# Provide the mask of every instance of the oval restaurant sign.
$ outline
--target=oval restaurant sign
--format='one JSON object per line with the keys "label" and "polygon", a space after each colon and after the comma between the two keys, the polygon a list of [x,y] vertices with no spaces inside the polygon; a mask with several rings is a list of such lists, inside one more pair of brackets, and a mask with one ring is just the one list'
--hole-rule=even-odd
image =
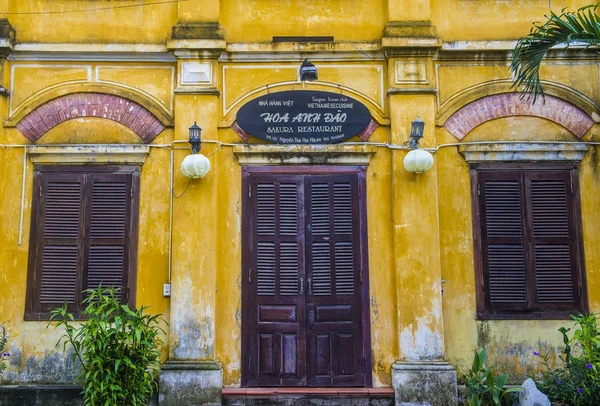
{"label": "oval restaurant sign", "polygon": [[333,143],[342,141],[370,130],[369,136],[376,126],[367,107],[360,102],[343,94],[330,92],[297,90],[299,91],[285,91],[267,94],[251,101],[240,108],[233,129],[245,140],[250,136],[254,136],[262,140],[280,144],[314,144]]}

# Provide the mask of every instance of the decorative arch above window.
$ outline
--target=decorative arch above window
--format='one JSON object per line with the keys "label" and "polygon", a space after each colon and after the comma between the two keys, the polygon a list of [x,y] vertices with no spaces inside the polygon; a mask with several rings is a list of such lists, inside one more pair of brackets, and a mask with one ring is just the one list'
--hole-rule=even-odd
{"label": "decorative arch above window", "polygon": [[73,93],[61,96],[40,105],[20,120],[16,126],[24,136],[34,143],[53,127],[67,120],[84,117],[92,117],[103,118],[118,122],[126,126],[139,136],[147,144],[166,128],[161,121],[148,109],[136,102],[116,95],[88,92],[86,93]]}
{"label": "decorative arch above window", "polygon": [[512,116],[531,116],[543,118],[554,122],[562,126],[579,138],[583,137],[594,123],[594,119],[582,109],[564,100],[554,96],[546,95],[545,100],[540,98],[534,103],[517,93],[503,93],[483,97],[467,104],[452,114],[444,123],[444,127],[458,139],[462,140],[468,133],[481,124],[494,119]]}

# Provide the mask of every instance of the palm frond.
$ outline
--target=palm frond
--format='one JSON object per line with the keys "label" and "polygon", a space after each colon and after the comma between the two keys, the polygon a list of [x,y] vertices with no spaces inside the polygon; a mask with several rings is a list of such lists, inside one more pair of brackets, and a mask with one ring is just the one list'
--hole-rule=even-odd
{"label": "palm frond", "polygon": [[533,95],[533,103],[539,95],[544,96],[540,81],[539,71],[541,63],[549,49],[555,46],[563,44],[568,46],[574,43],[588,47],[600,45],[600,17],[597,12],[600,7],[600,4],[584,6],[575,12],[569,12],[563,9],[560,15],[551,11],[550,16],[545,16],[547,21],[543,24],[535,23],[528,35],[519,39],[514,49],[510,69],[513,75],[513,83],[512,87],[521,91],[525,94]]}

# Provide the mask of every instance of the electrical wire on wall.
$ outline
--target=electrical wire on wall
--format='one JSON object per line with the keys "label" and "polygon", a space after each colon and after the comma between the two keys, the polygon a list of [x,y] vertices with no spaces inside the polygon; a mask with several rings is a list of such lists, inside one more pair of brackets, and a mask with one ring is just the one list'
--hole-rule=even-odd
{"label": "electrical wire on wall", "polygon": [[48,15],[69,14],[86,12],[101,11],[121,9],[142,7],[146,7],[150,6],[167,4],[180,3],[191,1],[192,0],[162,0],[164,1],[147,2],[135,4],[131,4],[116,6],[97,7],[84,9],[80,9],[57,11],[49,11],[15,12],[0,12],[0,15]]}
{"label": "electrical wire on wall", "polygon": [[[169,232],[169,265],[168,284],[171,280],[173,209],[173,198],[179,198],[183,196],[188,189],[190,182],[180,195],[176,195],[174,189],[174,152],[177,150],[190,150],[187,148],[176,148],[174,144],[185,143],[189,141],[178,140],[167,144],[151,144],[147,147],[168,150],[170,154],[169,171],[169,193],[170,197]],[[573,145],[571,144],[586,145],[600,145],[600,142],[588,141],[475,141],[471,142],[465,142],[442,144],[432,148],[421,148],[435,154],[439,150],[443,148],[473,145],[521,144]],[[26,194],[27,161],[28,149],[29,145],[13,144],[0,144],[0,148],[23,148],[23,162],[21,200],[18,245],[22,244],[23,223]],[[400,145],[388,143],[366,142],[347,142],[339,145],[350,146],[363,146],[368,145],[391,150],[392,154],[397,150],[403,150],[407,151],[411,148],[404,144]],[[202,140],[202,144],[216,144],[217,146],[207,157],[211,156],[217,152],[223,147],[248,146],[246,143],[227,143],[215,140]],[[75,147],[83,145],[72,144],[65,145],[55,144],[51,144],[43,145],[39,144],[38,147],[52,146],[53,147]],[[391,162],[392,180],[392,187],[395,191],[395,179],[393,174],[396,170],[393,155]],[[392,210],[391,216],[392,222],[396,221]],[[105,146],[114,144],[95,144],[95,146]],[[121,144],[122,147],[127,147],[132,145]],[[83,146],[89,147],[90,143]],[[392,193],[394,199],[396,193]]]}

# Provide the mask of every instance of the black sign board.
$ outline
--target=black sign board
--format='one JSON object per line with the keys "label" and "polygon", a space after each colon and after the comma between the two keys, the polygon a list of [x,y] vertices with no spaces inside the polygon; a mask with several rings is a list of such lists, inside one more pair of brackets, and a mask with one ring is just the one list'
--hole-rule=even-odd
{"label": "black sign board", "polygon": [[246,134],[257,137],[262,140],[280,144],[323,144],[339,142],[361,133],[371,122],[370,112],[364,104],[344,94],[330,92],[297,90],[272,93],[260,97],[249,102],[240,108],[237,114],[237,124]]}

